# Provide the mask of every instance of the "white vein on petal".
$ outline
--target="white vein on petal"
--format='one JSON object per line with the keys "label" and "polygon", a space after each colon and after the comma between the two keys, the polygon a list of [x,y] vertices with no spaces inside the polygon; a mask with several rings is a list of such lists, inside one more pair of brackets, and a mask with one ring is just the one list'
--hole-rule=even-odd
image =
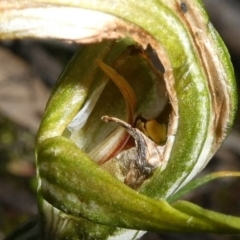
{"label": "white vein on petal", "polygon": [[[79,131],[85,124],[89,116],[93,110],[102,92],[106,85],[107,81],[107,80],[103,82],[92,92],[91,96],[86,102],[83,107],[73,119],[69,125],[68,124],[68,128],[72,134],[73,136],[74,132],[75,132]],[[71,140],[71,137],[70,138]]]}

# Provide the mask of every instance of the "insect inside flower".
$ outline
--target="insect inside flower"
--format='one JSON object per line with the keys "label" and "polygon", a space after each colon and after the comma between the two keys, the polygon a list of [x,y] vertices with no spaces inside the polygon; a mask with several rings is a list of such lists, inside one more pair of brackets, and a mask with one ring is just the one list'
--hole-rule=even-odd
{"label": "insect inside flower", "polygon": [[[100,129],[96,129],[97,134],[92,139],[100,138],[101,142],[86,150],[91,158],[95,161],[102,167],[132,188],[139,188],[143,182],[151,176],[156,168],[164,167],[164,153],[168,139],[169,117],[171,113],[171,106],[169,102],[165,84],[161,73],[162,69],[157,70],[152,62],[156,62],[154,54],[151,48],[144,51],[137,46],[131,46],[112,64],[116,70],[100,60],[96,59],[96,63],[111,81],[106,85],[99,95],[98,102],[105,102],[105,106],[101,105],[101,109],[102,116],[97,115],[104,121],[116,123],[100,125]],[[103,139],[98,134],[101,129],[105,134]],[[139,72],[139,79],[133,79],[137,72]],[[85,126],[79,131],[81,132],[88,128]],[[98,109],[98,103],[96,103],[95,109]],[[94,115],[91,112],[89,119]],[[108,92],[113,91],[112,95]],[[141,64],[139,65],[139,58]],[[122,73],[126,76],[121,75]]]}

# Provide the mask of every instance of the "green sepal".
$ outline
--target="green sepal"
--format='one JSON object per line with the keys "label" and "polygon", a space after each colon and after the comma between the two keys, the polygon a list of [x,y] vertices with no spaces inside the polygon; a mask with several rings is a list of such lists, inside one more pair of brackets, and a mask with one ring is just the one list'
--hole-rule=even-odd
{"label": "green sepal", "polygon": [[[87,219],[96,223],[116,227],[156,231],[167,232],[193,232],[197,231],[202,232],[223,232],[240,231],[240,226],[237,230],[235,225],[222,224],[219,228],[219,222],[206,210],[207,215],[199,218],[200,212],[196,211],[193,215],[185,210],[180,209],[181,212],[175,209],[179,206],[174,203],[173,207],[163,200],[154,200],[135,191],[120,182],[107,172],[102,169],[98,166],[85,154],[81,152],[76,145],[69,140],[63,137],[57,137],[55,138],[46,140],[40,145],[38,157],[42,159],[41,166],[39,167],[42,187],[39,193],[45,200],[58,209],[66,214]],[[48,159],[54,155],[57,156],[50,161]],[[237,220],[240,224],[240,219]]]}

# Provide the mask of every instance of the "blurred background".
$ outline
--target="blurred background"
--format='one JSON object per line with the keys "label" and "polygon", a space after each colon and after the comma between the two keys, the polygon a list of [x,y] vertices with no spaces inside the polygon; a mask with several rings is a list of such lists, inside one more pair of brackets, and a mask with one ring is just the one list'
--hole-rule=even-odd
{"label": "blurred background", "polygon": [[[36,187],[34,157],[35,136],[48,98],[52,88],[63,68],[79,46],[75,44],[68,44],[59,41],[15,40],[0,42],[0,240],[17,226],[32,216],[37,213],[36,198]],[[222,37],[230,52],[235,71],[237,81],[239,85],[240,67],[240,0],[204,0],[212,22]],[[240,216],[240,178],[224,178],[203,186],[186,197],[186,199],[210,209],[228,214]],[[229,170],[240,171],[240,112],[238,111],[232,132],[201,175],[217,171]],[[189,234],[167,234],[147,233],[141,240],[175,240],[188,239],[231,240],[240,239],[240,235]]]}

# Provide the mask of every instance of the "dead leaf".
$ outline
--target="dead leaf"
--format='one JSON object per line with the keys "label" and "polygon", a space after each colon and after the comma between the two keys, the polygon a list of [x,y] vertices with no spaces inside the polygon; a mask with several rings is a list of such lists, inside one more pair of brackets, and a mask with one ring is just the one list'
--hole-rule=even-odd
{"label": "dead leaf", "polygon": [[9,118],[16,123],[25,127],[29,129],[34,132],[36,132],[39,126],[42,115],[48,98],[50,94],[49,90],[44,86],[41,80],[37,77],[33,76],[31,69],[26,62],[21,59],[17,57],[9,51],[3,48],[0,48],[0,109],[1,113]]}

